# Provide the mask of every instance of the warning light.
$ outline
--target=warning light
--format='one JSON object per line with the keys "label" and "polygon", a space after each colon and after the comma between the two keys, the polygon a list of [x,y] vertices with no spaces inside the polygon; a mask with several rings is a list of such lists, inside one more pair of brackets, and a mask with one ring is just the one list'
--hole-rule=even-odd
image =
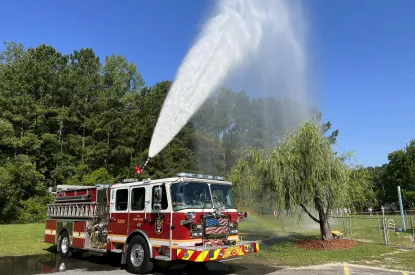
{"label": "warning light", "polygon": [[138,165],[136,168],[136,172],[137,174],[141,174],[143,172],[143,168],[142,170],[141,167]]}

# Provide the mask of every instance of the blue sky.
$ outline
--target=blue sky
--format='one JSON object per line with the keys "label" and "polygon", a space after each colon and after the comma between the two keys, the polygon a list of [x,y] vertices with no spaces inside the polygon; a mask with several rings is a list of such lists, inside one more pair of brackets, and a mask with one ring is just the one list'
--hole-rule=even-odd
{"label": "blue sky", "polygon": [[[325,120],[330,120],[340,132],[337,149],[341,151],[354,149],[358,162],[364,165],[380,165],[387,162],[387,153],[403,147],[411,138],[415,138],[415,46],[415,1],[409,0],[391,1],[387,0],[345,1],[313,0],[306,3],[309,41],[308,54],[311,58],[311,67],[318,96],[318,103]],[[34,47],[43,43],[51,45],[63,53],[69,53],[76,49],[91,47],[102,58],[113,53],[125,56],[137,65],[148,85],[167,79],[173,79],[178,67],[212,9],[213,0],[187,0],[169,1],[165,0],[133,1],[8,1],[2,1],[0,21],[0,41],[18,41],[28,47]]]}

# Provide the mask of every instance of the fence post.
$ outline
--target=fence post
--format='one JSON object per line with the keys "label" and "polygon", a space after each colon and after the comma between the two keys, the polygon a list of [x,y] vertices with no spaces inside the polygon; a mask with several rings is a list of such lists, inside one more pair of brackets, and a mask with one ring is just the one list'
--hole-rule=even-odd
{"label": "fence post", "polygon": [[378,227],[379,231],[381,228],[380,222],[380,218],[378,217],[378,213],[375,214],[377,215]]}
{"label": "fence post", "polygon": [[349,218],[350,232],[350,237],[352,240],[352,221],[351,214],[349,214]]}
{"label": "fence post", "polygon": [[389,231],[389,218],[386,217],[385,220],[386,224],[385,222],[386,226],[386,235],[387,245],[390,246]]}
{"label": "fence post", "polygon": [[343,224],[344,230],[346,237],[348,235],[347,232],[347,222],[345,220],[346,216],[343,216]]}
{"label": "fence post", "polygon": [[412,240],[414,246],[415,244],[415,235],[413,223],[413,218],[411,215],[410,219],[412,232]]}
{"label": "fence post", "polygon": [[384,213],[384,208],[383,206],[381,207],[382,211],[382,217],[383,233],[384,237],[385,245],[388,245],[387,228],[387,223]]}

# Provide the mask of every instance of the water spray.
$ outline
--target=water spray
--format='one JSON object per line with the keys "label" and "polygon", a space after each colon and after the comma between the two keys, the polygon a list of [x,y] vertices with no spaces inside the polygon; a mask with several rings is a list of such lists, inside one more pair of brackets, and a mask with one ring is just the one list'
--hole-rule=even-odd
{"label": "water spray", "polygon": [[[259,52],[263,48],[267,41],[276,41],[270,51],[262,54],[262,61],[278,54],[277,60],[280,68],[279,73],[296,71],[286,69],[287,64],[298,64],[299,71],[303,73],[303,52],[295,34],[289,11],[289,0],[284,1],[266,0],[217,0],[217,12],[207,21],[198,37],[184,59],[178,70],[174,81],[166,97],[153,133],[149,150],[149,157],[153,157],[161,151],[174,138],[209,97],[222,86],[227,77],[244,64],[249,56],[251,61],[260,57]],[[294,85],[300,82],[299,78],[288,77]],[[272,71],[270,75],[275,78],[276,72]]]}

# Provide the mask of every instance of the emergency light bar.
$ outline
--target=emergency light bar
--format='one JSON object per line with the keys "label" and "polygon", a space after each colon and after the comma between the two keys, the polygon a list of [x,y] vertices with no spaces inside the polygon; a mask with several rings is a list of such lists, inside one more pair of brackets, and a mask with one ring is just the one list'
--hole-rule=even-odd
{"label": "emergency light bar", "polygon": [[122,179],[122,183],[128,183],[135,182],[138,180],[134,178],[125,178],[127,179]]}
{"label": "emergency light bar", "polygon": [[219,180],[223,181],[224,179],[224,177],[208,175],[197,174],[187,173],[178,173],[177,176],[180,177],[198,178],[211,179],[215,180]]}

